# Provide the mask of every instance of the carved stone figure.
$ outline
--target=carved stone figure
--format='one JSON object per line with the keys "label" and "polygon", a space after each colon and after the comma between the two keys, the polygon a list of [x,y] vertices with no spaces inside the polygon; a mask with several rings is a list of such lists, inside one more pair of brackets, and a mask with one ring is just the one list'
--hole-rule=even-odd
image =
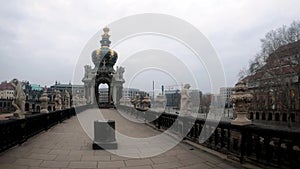
{"label": "carved stone figure", "polygon": [[13,113],[14,117],[19,118],[25,118],[25,94],[22,88],[22,86],[21,82],[16,79],[12,79],[14,80],[10,81],[11,84],[14,88],[14,98],[12,102],[12,104],[16,109],[17,110]]}
{"label": "carved stone figure", "polygon": [[184,87],[181,92],[181,97],[180,110],[180,114],[183,115],[190,115],[191,113],[191,108],[190,104],[191,102],[191,98],[189,94],[189,90],[190,86],[189,84],[185,84]]}
{"label": "carved stone figure", "polygon": [[123,78],[123,74],[125,71],[126,70],[122,67],[117,67],[116,74],[117,74],[117,78],[115,79],[120,80],[125,80]]}
{"label": "carved stone figure", "polygon": [[59,90],[54,91],[56,92],[55,99],[55,106],[56,110],[61,110],[62,106],[62,101],[61,97],[60,92]]}
{"label": "carved stone figure", "polygon": [[66,89],[65,91],[65,100],[64,104],[65,102],[64,106],[65,104],[65,109],[69,109],[70,107],[70,95],[68,91]]}
{"label": "carved stone figure", "polygon": [[90,79],[91,67],[90,65],[86,65],[84,66],[85,72],[85,73],[84,77],[88,79],[89,77]]}
{"label": "carved stone figure", "polygon": [[80,104],[80,99],[78,95],[74,95],[76,96],[73,96],[73,105],[75,106],[79,106]]}
{"label": "carved stone figure", "polygon": [[39,98],[39,100],[41,103],[41,108],[40,112],[43,113],[47,113],[49,112],[47,108],[48,106],[48,100],[49,100],[47,92],[47,88],[45,85],[45,88],[44,88],[42,96]]}

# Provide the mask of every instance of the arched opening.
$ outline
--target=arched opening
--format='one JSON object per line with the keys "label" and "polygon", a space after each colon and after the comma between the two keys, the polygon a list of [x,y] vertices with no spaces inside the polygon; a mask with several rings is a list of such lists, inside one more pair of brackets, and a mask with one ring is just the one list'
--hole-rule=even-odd
{"label": "arched opening", "polygon": [[280,116],[279,113],[275,113],[275,121],[279,121],[280,120]]}
{"label": "arched opening", "polygon": [[35,108],[35,104],[32,104],[32,111],[35,112],[36,111]]}
{"label": "arched opening", "polygon": [[285,122],[287,121],[287,115],[288,114],[284,113],[282,115],[282,121],[286,121]]}
{"label": "arched opening", "polygon": [[51,111],[51,106],[48,106],[48,111]]}
{"label": "arched opening", "polygon": [[295,122],[295,114],[293,113],[291,113],[291,122]]}
{"label": "arched opening", "polygon": [[106,103],[105,104],[109,103],[109,87],[107,83],[100,83],[100,85],[98,87],[98,99],[100,104]]}
{"label": "arched opening", "polygon": [[53,106],[52,109],[54,112],[56,110],[55,106]]}
{"label": "arched opening", "polygon": [[29,111],[29,103],[25,103],[25,111]]}
{"label": "arched opening", "polygon": [[266,120],[266,115],[263,111],[262,116],[262,120]]}
{"label": "arched opening", "polygon": [[253,112],[250,112],[250,119],[253,120]]}
{"label": "arched opening", "polygon": [[256,112],[256,120],[259,120],[259,112]]}
{"label": "arched opening", "polygon": [[269,121],[273,120],[272,119],[272,113],[269,113],[268,118]]}
{"label": "arched opening", "polygon": [[39,112],[40,112],[40,106],[37,106],[36,111]]}

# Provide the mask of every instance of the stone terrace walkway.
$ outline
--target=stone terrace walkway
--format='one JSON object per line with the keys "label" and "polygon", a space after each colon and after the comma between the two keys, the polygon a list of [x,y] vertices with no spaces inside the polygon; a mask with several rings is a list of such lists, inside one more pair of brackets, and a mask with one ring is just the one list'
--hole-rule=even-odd
{"label": "stone terrace walkway", "polygon": [[[234,165],[201,150],[195,149],[185,143],[181,143],[165,153],[153,157],[145,158],[128,158],[116,155],[104,150],[92,150],[92,141],[84,131],[81,126],[77,117],[72,117],[72,118],[30,139],[22,145],[13,148],[5,152],[0,155],[0,169],[15,169],[62,168],[103,168],[140,169],[159,169],[168,168],[191,169],[222,168],[226,169],[235,168]],[[136,137],[141,137],[158,135],[160,132],[157,131],[146,125],[132,122],[123,118],[114,110],[103,110],[104,116],[116,120],[116,127],[121,133],[130,135]],[[89,110],[79,114],[80,121],[85,121],[93,120],[90,115],[98,111],[95,110]],[[114,151],[119,151],[127,147],[118,141],[118,136],[117,138],[119,149]]]}

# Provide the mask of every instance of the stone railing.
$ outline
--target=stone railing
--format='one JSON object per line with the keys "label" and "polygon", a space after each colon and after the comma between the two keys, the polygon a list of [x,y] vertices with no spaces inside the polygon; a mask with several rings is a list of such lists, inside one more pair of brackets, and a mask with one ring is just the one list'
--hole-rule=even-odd
{"label": "stone railing", "polygon": [[83,111],[91,107],[86,105],[77,107],[75,112],[75,108],[73,108],[47,113],[38,113],[31,115],[26,115],[26,118],[22,119],[12,119],[0,121],[0,152],[4,151],[16,145],[24,143],[27,139],[43,131],[47,130],[53,126],[64,121],[72,116],[75,116],[77,112]]}
{"label": "stone railing", "polygon": [[[278,128],[274,128],[256,125],[253,124],[244,126],[234,125],[229,121],[220,121],[219,123],[214,121],[207,121],[199,118],[195,120],[189,117],[182,117],[175,114],[170,114],[164,113],[160,114],[150,110],[143,112],[138,111],[131,107],[123,106],[119,106],[117,107],[120,112],[129,114],[137,118],[144,120],[156,128],[162,130],[171,129],[174,134],[182,134],[185,130],[189,130],[184,138],[197,143],[201,145],[227,155],[228,158],[240,161],[242,163],[246,163],[248,162],[263,166],[270,166],[284,168],[297,168],[300,164],[300,131]],[[200,135],[201,132],[211,133],[213,131],[212,135],[201,144],[198,142],[201,140]],[[206,122],[206,127],[204,124]]]}

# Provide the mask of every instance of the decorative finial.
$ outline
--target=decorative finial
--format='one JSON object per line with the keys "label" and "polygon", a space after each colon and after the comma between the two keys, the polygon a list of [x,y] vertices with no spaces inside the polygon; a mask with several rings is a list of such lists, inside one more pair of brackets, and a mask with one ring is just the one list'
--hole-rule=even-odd
{"label": "decorative finial", "polygon": [[111,43],[109,39],[110,37],[109,33],[108,35],[109,29],[107,26],[103,28],[104,34],[100,35],[102,36],[102,40],[100,42],[102,47],[109,47],[110,43]]}
{"label": "decorative finial", "polygon": [[105,34],[108,34],[109,30],[109,28],[107,26],[103,28],[103,30]]}

